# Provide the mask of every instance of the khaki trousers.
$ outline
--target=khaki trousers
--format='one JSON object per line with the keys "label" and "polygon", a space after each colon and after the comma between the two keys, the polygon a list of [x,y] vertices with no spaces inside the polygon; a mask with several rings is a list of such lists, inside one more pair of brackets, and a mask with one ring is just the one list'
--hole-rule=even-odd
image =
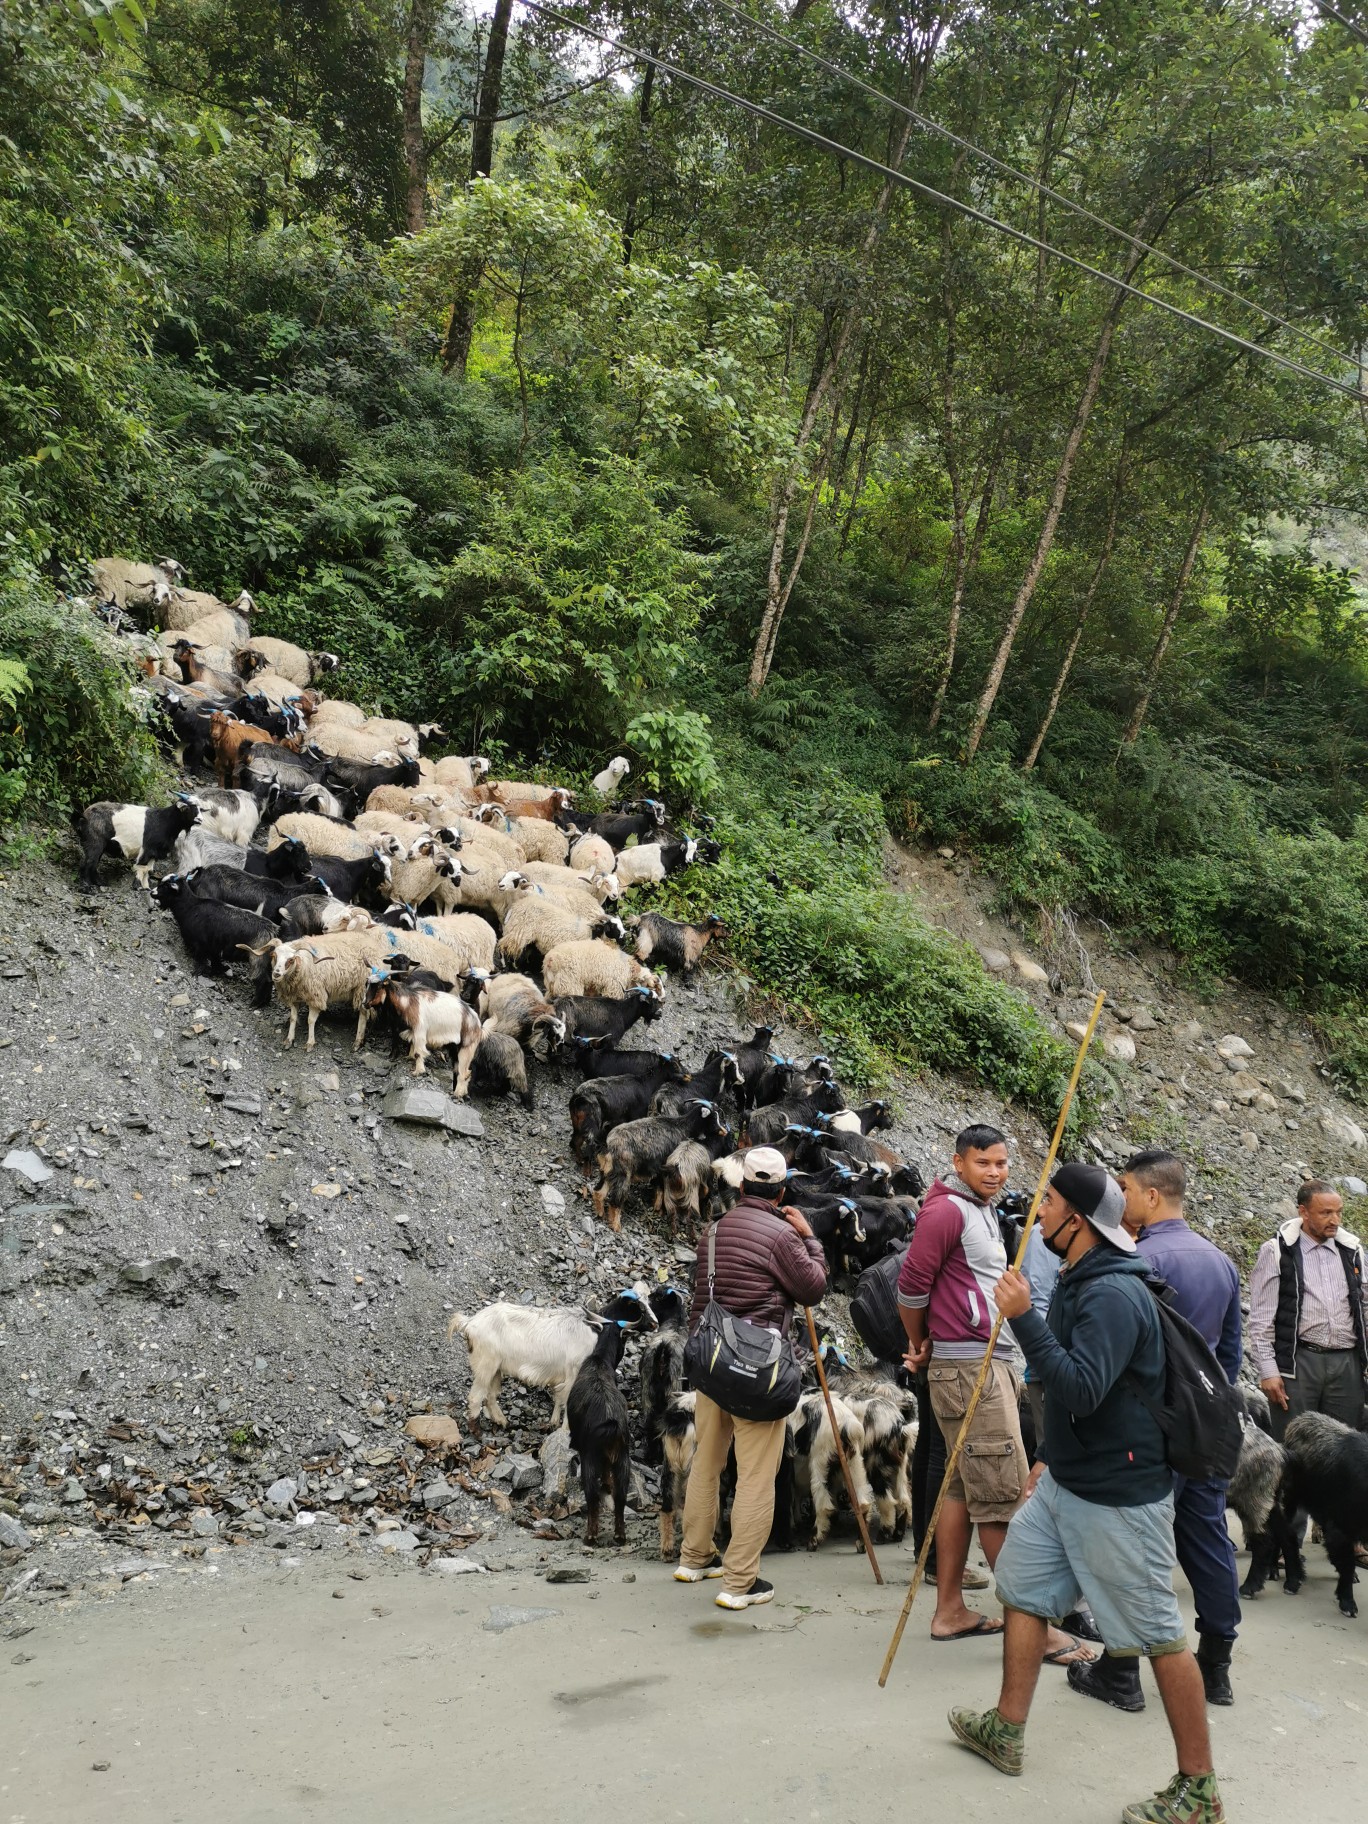
{"label": "khaki trousers", "polygon": [[719,1478],[726,1464],[729,1448],[734,1442],[737,1465],[737,1484],[732,1511],[730,1544],[724,1557],[724,1589],[739,1594],[748,1591],[755,1579],[773,1521],[775,1477],[782,1457],[785,1420],[760,1423],[735,1419],[701,1393],[696,1398],[695,1424],[697,1451],[690,1470],[685,1502],[681,1564],[701,1569],[713,1559],[719,1502]]}

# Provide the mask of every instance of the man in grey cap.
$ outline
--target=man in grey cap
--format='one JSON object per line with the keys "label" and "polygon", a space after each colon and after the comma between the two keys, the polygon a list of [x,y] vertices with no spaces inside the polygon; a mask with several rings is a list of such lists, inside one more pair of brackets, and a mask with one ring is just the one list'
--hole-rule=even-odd
{"label": "man in grey cap", "polygon": [[1178,1774],[1162,1792],[1124,1808],[1122,1824],[1223,1824],[1225,1815],[1214,1775],[1202,1677],[1187,1642],[1171,1581],[1176,1564],[1173,1480],[1162,1429],[1136,1390],[1162,1406],[1165,1374],[1164,1343],[1146,1267],[1123,1223],[1125,1200],[1120,1185],[1098,1166],[1068,1163],[1058,1170],[1042,1203],[1039,1220],[1043,1244],[1064,1263],[1045,1319],[1032,1308],[1029,1283],[1013,1269],[1001,1277],[994,1298],[1044,1388],[1044,1436],[1029,1498],[1012,1520],[995,1568],[1005,1619],[1003,1683],[997,1705],[986,1712],[952,1709],[949,1723],[958,1740],[1006,1774],[1022,1773],[1025,1726],[1043,1655],[1048,1624],[1087,1599],[1108,1653],[1149,1657],[1177,1750]]}
{"label": "man in grey cap", "polygon": [[[673,1577],[683,1583],[722,1579],[716,1606],[739,1611],[772,1600],[773,1585],[758,1576],[759,1561],[774,1520],[775,1478],[781,1459],[786,1421],[782,1418],[764,1422],[735,1418],[699,1391],[695,1408],[696,1452],[687,1484],[681,1557]],[[715,1226],[715,1278],[712,1296],[732,1316],[787,1335],[795,1303],[814,1305],[827,1291],[827,1268],[822,1248],[800,1211],[779,1204],[787,1182],[787,1163],[777,1148],[751,1148],[743,1157],[743,1195]],[[731,1535],[725,1559],[717,1552],[714,1539],[719,1505],[719,1479],[734,1446],[738,1476],[731,1517]],[[709,1299],[707,1230],[698,1244],[698,1263],[688,1331],[696,1330]]]}

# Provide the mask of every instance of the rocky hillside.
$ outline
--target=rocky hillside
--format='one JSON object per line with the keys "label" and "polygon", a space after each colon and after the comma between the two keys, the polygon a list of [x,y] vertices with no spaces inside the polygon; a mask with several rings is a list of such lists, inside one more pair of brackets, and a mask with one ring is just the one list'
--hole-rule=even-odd
{"label": "rocky hillside", "polygon": [[[679,1272],[690,1250],[672,1245],[640,1204],[616,1237],[594,1221],[567,1143],[567,1080],[542,1072],[535,1111],[487,1102],[454,1130],[405,1119],[406,1066],[375,1044],[353,1055],[349,1022],[323,1022],[317,1051],[283,1051],[280,1013],[251,1010],[245,987],[191,976],[173,925],[124,877],[90,900],[75,893],[69,868],[37,863],[10,871],[0,893],[0,1563],[24,1560],[41,1592],[48,1552],[114,1552],[136,1543],[218,1552],[223,1544],[373,1544],[446,1556],[472,1542],[558,1536],[575,1497],[556,1449],[544,1450],[545,1396],[510,1393],[511,1438],[490,1433],[427,1453],[403,1427],[418,1415],[455,1413],[464,1430],[465,1352],[444,1339],[448,1314],[495,1298],[578,1301]],[[890,852],[890,876],[1067,1029],[1087,1014],[1094,981],[1110,990],[1102,1043],[1116,1088],[1112,1112],[1087,1146],[1111,1162],[1142,1142],[1175,1144],[1196,1166],[1195,1216],[1242,1259],[1288,1210],[1295,1181],[1308,1170],[1337,1172],[1361,1195],[1366,1141],[1351,1109],[1330,1091],[1308,1034],[1271,1002],[1232,993],[1207,1006],[1179,984],[1166,958],[1110,953],[1099,934],[1062,933],[1035,951],[986,911],[988,889],[951,856]],[[1019,1147],[1022,1183],[1034,1177],[1046,1139],[1034,1121],[948,1079],[893,1083],[900,1118],[891,1138],[929,1172],[945,1165],[953,1132],[970,1117],[1001,1122]],[[689,1059],[747,1022],[730,977],[715,968],[691,989],[673,983],[657,1037]],[[786,1030],[780,1041],[793,1050],[817,1049],[821,1035]],[[650,1477],[637,1478],[636,1506],[650,1514]],[[639,1518],[633,1546],[647,1550],[655,1529]]]}

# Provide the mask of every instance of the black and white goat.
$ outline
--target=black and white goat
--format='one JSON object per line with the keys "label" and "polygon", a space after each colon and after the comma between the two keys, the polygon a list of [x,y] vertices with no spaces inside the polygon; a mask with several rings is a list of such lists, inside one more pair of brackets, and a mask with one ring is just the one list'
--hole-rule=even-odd
{"label": "black and white goat", "polygon": [[87,890],[99,889],[98,867],[102,859],[113,851],[131,863],[136,880],[146,890],[153,863],[169,859],[179,837],[197,823],[201,808],[191,800],[181,799],[171,806],[156,808],[118,801],[99,801],[88,806],[75,820],[81,852],[80,885]]}

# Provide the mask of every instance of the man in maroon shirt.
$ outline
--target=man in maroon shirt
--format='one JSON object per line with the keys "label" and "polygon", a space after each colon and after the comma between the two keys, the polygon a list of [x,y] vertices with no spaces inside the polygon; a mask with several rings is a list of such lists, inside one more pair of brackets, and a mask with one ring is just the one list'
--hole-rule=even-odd
{"label": "man in maroon shirt", "polygon": [[[739,1610],[772,1600],[773,1586],[756,1574],[773,1519],[775,1478],[782,1455],[785,1419],[758,1422],[735,1418],[700,1392],[696,1395],[697,1450],[690,1472],[684,1510],[683,1544],[674,1579],[688,1584],[721,1577],[724,1587],[716,1599],[718,1607]],[[745,1154],[743,1196],[716,1224],[714,1299],[733,1316],[786,1335],[795,1304],[815,1304],[828,1289],[824,1251],[800,1212],[780,1205],[788,1166],[778,1149],[759,1146]],[[731,1535],[725,1559],[716,1550],[714,1538],[719,1502],[719,1478],[734,1443],[737,1471]],[[709,1297],[707,1265],[708,1232],[701,1238],[689,1330],[696,1330]]]}

